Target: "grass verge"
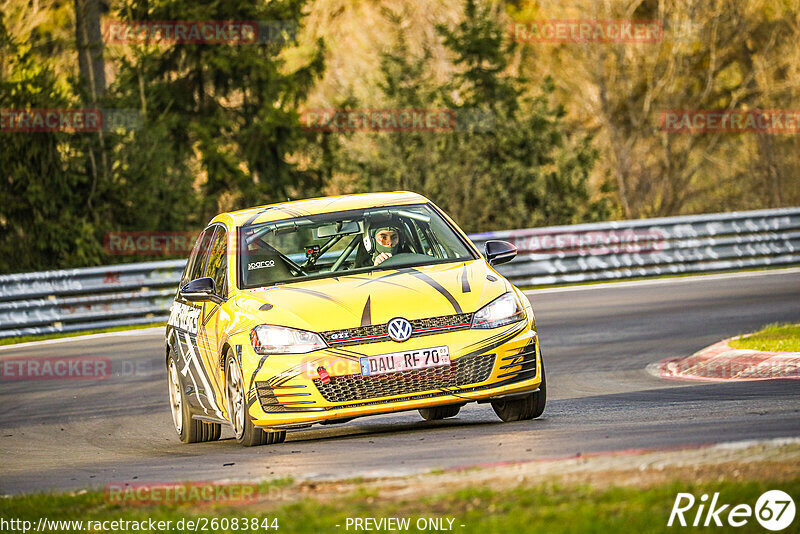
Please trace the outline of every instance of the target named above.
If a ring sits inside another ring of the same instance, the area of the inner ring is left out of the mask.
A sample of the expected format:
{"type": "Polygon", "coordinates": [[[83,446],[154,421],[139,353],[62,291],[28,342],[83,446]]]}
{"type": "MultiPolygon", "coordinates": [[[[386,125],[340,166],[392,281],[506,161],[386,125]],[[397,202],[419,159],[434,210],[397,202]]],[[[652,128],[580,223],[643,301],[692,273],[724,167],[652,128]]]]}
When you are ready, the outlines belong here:
{"type": "MultiPolygon", "coordinates": [[[[375,492],[363,488],[327,501],[311,496],[286,504],[275,504],[276,499],[238,506],[202,505],[122,507],[105,502],[103,492],[91,492],[75,495],[59,494],[23,496],[0,499],[0,517],[27,520],[36,526],[43,515],[49,520],[83,520],[82,531],[74,526],[53,532],[85,532],[89,521],[171,521],[172,529],[123,528],[118,531],[155,532],[179,532],[187,530],[175,528],[180,520],[206,521],[210,532],[241,532],[241,520],[257,518],[258,532],[270,532],[277,524],[280,533],[347,532],[348,518],[406,518],[410,519],[408,532],[422,531],[417,524],[431,518],[441,521],[440,526],[459,533],[507,533],[539,532],[558,533],[593,532],[638,533],[643,532],[674,532],[675,528],[666,525],[678,492],[691,493],[697,497],[719,493],[719,504],[745,504],[754,507],[759,496],[767,490],[778,488],[794,496],[800,495],[800,478],[770,480],[767,475],[756,479],[721,478],[717,480],[694,482],[677,479],[642,487],[609,486],[600,489],[584,484],[550,482],[524,483],[501,490],[477,486],[459,488],[447,493],[424,496],[409,494],[401,498],[383,499],[375,492]],[[239,519],[237,528],[232,525],[235,518],[239,519]]],[[[755,518],[751,517],[745,527],[732,530],[739,532],[764,532],[755,518]]],[[[279,497],[282,486],[273,484],[260,486],[259,493],[279,497]]],[[[696,505],[686,516],[691,522],[697,510],[696,505]]],[[[785,532],[797,532],[797,522],[785,532]]]]}
{"type": "Polygon", "coordinates": [[[734,348],[741,349],[748,349],[762,351],[777,351],[800,352],[800,324],[771,324],[759,331],[736,340],[731,341],[729,345],[734,348]]]}
{"type": "Polygon", "coordinates": [[[35,335],[29,335],[14,337],[0,339],[0,345],[9,345],[27,342],[54,339],[82,336],[86,335],[113,332],[133,330],[155,327],[164,326],[165,322],[155,322],[157,323],[111,327],[74,332],[64,333],[54,333],[35,335]]]}

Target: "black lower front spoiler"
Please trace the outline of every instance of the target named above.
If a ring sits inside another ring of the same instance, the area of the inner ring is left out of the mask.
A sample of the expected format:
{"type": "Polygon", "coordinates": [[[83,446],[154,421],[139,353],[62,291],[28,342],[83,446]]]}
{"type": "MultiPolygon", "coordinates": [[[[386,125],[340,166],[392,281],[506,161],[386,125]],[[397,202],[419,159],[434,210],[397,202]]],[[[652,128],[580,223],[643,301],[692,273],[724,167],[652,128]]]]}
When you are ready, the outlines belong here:
{"type": "Polygon", "coordinates": [[[479,404],[483,404],[498,401],[505,401],[522,399],[540,391],[540,388],[527,391],[493,397],[482,399],[475,401],[479,404]]]}

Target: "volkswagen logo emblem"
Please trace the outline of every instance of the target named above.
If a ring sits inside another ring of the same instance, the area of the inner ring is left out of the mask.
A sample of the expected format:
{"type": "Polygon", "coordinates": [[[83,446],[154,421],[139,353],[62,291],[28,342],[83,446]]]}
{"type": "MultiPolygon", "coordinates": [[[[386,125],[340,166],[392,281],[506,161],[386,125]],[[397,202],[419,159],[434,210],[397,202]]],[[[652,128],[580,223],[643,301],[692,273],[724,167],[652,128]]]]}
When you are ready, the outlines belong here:
{"type": "Polygon", "coordinates": [[[410,322],[403,318],[396,318],[389,321],[387,330],[390,338],[397,342],[403,342],[409,339],[412,333],[413,328],[410,322]]]}

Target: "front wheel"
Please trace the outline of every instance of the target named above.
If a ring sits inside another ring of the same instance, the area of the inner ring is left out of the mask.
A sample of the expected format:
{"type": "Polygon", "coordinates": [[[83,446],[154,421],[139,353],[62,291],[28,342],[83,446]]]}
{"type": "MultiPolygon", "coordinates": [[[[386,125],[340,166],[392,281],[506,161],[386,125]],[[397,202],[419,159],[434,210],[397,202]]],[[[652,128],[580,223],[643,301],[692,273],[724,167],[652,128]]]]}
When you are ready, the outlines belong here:
{"type": "Polygon", "coordinates": [[[495,412],[502,421],[507,422],[527,420],[535,419],[542,415],[546,404],[546,379],[544,366],[542,362],[542,380],[538,391],[531,394],[521,399],[509,400],[499,400],[491,403],[495,412]]]}
{"type": "Polygon", "coordinates": [[[232,350],[229,350],[226,359],[226,395],[229,417],[237,442],[244,446],[250,447],[283,442],[286,436],[286,431],[268,432],[255,427],[248,412],[248,404],[245,392],[244,382],[238,362],[232,350]]]}
{"type": "Polygon", "coordinates": [[[168,366],[169,397],[172,416],[175,429],[182,443],[195,443],[219,440],[221,433],[221,425],[216,423],[208,423],[193,419],[178,375],[177,362],[170,356],[168,366]]]}

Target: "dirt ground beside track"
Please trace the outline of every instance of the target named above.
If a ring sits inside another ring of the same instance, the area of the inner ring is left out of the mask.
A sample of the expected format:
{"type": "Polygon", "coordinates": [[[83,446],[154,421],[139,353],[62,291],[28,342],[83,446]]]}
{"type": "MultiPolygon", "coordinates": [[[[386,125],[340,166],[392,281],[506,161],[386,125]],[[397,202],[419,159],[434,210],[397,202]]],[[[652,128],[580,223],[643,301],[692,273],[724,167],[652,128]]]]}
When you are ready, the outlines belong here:
{"type": "Polygon", "coordinates": [[[756,442],[744,442],[674,450],[612,452],[569,458],[468,467],[414,476],[336,481],[297,481],[285,487],[267,492],[265,498],[254,504],[269,507],[309,498],[331,503],[345,495],[360,492],[370,501],[392,501],[436,495],[461,489],[478,487],[501,490],[521,485],[547,484],[564,485],[587,485],[599,489],[615,486],[641,487],[645,488],[672,481],[687,483],[697,483],[719,481],[767,480],[778,482],[800,478],[800,439],[793,438],[756,442]]]}

